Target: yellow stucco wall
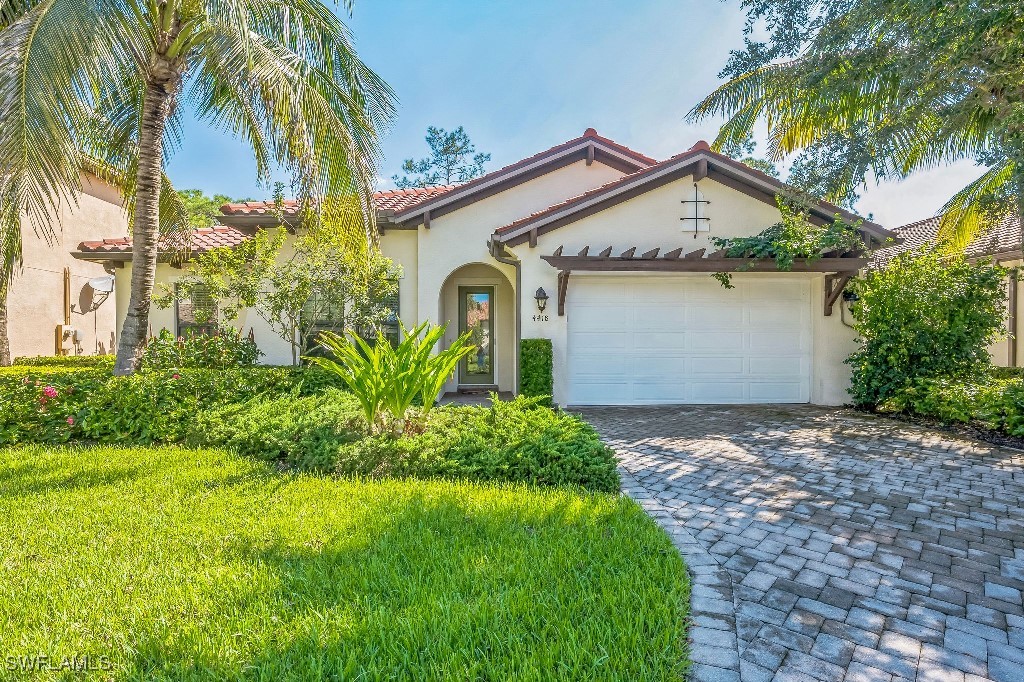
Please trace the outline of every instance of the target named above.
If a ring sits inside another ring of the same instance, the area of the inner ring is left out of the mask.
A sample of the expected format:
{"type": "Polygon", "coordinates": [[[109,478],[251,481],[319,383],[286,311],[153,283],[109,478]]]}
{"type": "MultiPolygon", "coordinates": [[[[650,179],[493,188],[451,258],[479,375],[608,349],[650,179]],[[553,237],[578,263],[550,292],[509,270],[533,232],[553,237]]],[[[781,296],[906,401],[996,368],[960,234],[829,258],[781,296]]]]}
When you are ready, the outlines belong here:
{"type": "Polygon", "coordinates": [[[83,191],[77,196],[77,204],[63,204],[51,222],[56,237],[49,241],[34,232],[27,219],[23,221],[22,232],[24,265],[15,275],[8,297],[9,332],[12,356],[53,355],[55,350],[54,334],[55,326],[64,322],[64,267],[69,268],[71,277],[71,325],[81,333],[80,354],[112,353],[115,330],[115,294],[102,298],[87,285],[88,280],[108,275],[101,264],[74,259],[71,255],[80,242],[122,236],[127,233],[127,221],[116,190],[89,176],[83,178],[83,191]]]}

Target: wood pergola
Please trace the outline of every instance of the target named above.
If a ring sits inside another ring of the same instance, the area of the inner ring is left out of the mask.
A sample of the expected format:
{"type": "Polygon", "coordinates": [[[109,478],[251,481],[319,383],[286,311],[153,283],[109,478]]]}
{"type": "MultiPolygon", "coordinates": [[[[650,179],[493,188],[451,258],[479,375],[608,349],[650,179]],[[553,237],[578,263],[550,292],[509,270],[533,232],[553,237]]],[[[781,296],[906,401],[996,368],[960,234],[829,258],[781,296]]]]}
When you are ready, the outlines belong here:
{"type": "MultiPolygon", "coordinates": [[[[564,316],[569,277],[572,272],[653,272],[672,273],[697,272],[702,273],[729,272],[779,272],[774,261],[768,260],[726,256],[725,248],[706,255],[706,249],[701,248],[684,254],[682,247],[663,252],[660,247],[638,254],[636,246],[627,249],[617,256],[612,255],[613,247],[609,246],[595,255],[590,255],[590,246],[585,247],[575,255],[565,255],[561,246],[551,255],[540,258],[559,271],[557,298],[558,316],[564,316]]],[[[867,266],[869,259],[864,257],[862,252],[830,252],[817,259],[795,259],[789,272],[808,273],[825,273],[824,315],[831,315],[835,303],[849,280],[860,270],[867,266]]]]}

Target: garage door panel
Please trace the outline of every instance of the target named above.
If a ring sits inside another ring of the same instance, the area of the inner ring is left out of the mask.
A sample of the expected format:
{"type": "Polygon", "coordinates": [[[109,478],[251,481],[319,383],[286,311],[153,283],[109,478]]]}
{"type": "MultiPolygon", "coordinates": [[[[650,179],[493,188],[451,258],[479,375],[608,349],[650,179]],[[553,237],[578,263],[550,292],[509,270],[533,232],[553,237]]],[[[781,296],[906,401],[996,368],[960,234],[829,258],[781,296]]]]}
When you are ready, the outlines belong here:
{"type": "Polygon", "coordinates": [[[765,327],[791,327],[800,325],[805,318],[803,307],[791,303],[786,305],[751,306],[749,310],[749,324],[765,327]]]}
{"type": "Polygon", "coordinates": [[[685,321],[688,325],[700,327],[722,327],[726,328],[737,327],[743,323],[743,310],[739,307],[726,307],[719,305],[715,306],[705,303],[688,306],[688,314],[685,321]]]}
{"type": "Polygon", "coordinates": [[[677,332],[661,331],[653,332],[643,332],[637,331],[632,334],[634,350],[643,351],[655,351],[672,349],[683,350],[686,346],[686,339],[685,334],[681,334],[677,332]]]}
{"type": "Polygon", "coordinates": [[[805,393],[805,384],[797,381],[789,382],[754,382],[750,384],[750,401],[755,402],[807,402],[810,396],[805,393]]]}
{"type": "Polygon", "coordinates": [[[633,367],[633,359],[627,353],[608,353],[604,354],[594,353],[579,354],[569,359],[569,370],[571,375],[583,377],[596,377],[601,378],[610,376],[627,375],[633,367]]]}
{"type": "Polygon", "coordinates": [[[783,331],[750,331],[749,336],[749,350],[754,353],[759,353],[767,351],[770,357],[781,353],[790,354],[804,350],[808,340],[803,332],[799,329],[783,331]]]}
{"type": "Polygon", "coordinates": [[[687,386],[678,382],[652,381],[638,381],[633,384],[633,392],[632,397],[634,402],[645,403],[681,403],[687,401],[687,386]]]}
{"type": "Polygon", "coordinates": [[[574,323],[578,325],[578,329],[619,331],[623,328],[622,323],[632,323],[634,307],[630,306],[612,306],[581,306],[573,310],[574,323]]]}
{"type": "Polygon", "coordinates": [[[620,382],[583,382],[573,386],[573,398],[578,404],[595,405],[614,405],[629,404],[634,402],[631,395],[631,384],[625,381],[620,382]]]}
{"type": "Polygon", "coordinates": [[[651,378],[662,379],[677,377],[681,380],[685,376],[687,368],[687,358],[678,356],[662,356],[652,355],[641,357],[632,356],[631,361],[631,371],[636,378],[647,379],[651,378]]]}
{"type": "Polygon", "coordinates": [[[744,348],[744,333],[740,331],[733,332],[711,331],[694,331],[685,331],[689,342],[688,348],[695,351],[722,351],[726,350],[739,351],[744,348]]]}
{"type": "Polygon", "coordinates": [[[807,373],[809,363],[802,356],[749,356],[750,366],[749,377],[802,376],[807,373]]]}
{"type": "Polygon", "coordinates": [[[746,396],[746,384],[738,381],[732,382],[719,380],[714,382],[702,381],[694,381],[689,383],[691,401],[696,403],[743,402],[746,396]]]}
{"type": "Polygon", "coordinates": [[[583,276],[574,281],[568,300],[568,400],[570,404],[607,404],[808,402],[810,381],[810,290],[807,280],[757,279],[736,279],[736,289],[726,290],[709,277],[611,277],[583,276]]]}
{"type": "Polygon", "coordinates": [[[691,360],[691,374],[696,376],[717,375],[721,375],[725,374],[738,376],[743,374],[746,363],[744,357],[734,356],[727,356],[723,357],[711,356],[694,356],[691,360]]]}

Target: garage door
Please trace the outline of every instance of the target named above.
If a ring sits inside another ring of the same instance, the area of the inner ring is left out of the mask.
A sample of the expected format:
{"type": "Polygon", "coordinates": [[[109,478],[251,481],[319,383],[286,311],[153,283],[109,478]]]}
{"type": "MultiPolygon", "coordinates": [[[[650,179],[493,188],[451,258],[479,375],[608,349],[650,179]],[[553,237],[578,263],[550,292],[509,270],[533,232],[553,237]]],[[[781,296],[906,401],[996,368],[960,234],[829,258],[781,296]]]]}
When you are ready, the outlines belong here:
{"type": "Polygon", "coordinates": [[[567,300],[569,404],[782,403],[809,402],[811,337],[810,326],[809,281],[793,278],[733,277],[734,289],[726,289],[709,276],[683,277],[593,277],[573,275],[567,300]]]}

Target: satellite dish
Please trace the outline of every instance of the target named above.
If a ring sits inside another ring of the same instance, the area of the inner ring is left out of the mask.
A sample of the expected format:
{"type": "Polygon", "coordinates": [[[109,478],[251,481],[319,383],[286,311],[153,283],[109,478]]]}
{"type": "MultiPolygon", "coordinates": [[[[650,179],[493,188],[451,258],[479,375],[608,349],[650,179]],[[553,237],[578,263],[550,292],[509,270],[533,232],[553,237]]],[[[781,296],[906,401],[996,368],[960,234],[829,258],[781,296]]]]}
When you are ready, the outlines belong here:
{"type": "Polygon", "coordinates": [[[94,278],[88,281],[88,285],[95,291],[99,293],[109,293],[113,292],[115,279],[113,275],[110,275],[102,277],[94,278]]]}

